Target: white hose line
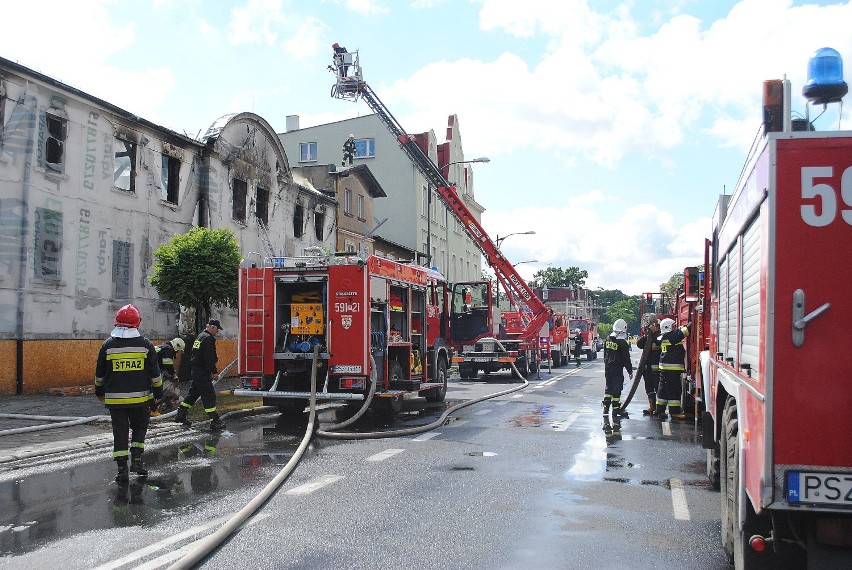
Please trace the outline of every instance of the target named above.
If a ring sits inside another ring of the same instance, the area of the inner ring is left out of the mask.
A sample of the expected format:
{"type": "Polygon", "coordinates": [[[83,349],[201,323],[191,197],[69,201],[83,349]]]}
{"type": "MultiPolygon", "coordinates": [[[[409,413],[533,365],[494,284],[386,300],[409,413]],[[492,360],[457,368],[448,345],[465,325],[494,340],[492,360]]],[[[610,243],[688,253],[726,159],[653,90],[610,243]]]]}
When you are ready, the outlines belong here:
{"type": "Polygon", "coordinates": [[[86,416],[64,416],[42,415],[23,414],[15,413],[0,413],[0,418],[5,419],[18,419],[38,421],[47,421],[51,422],[68,421],[82,419],[86,416]]]}
{"type": "Polygon", "coordinates": [[[99,421],[110,421],[110,416],[101,415],[103,416],[95,416],[84,418],[80,418],[75,420],[62,422],[17,428],[13,428],[1,431],[0,432],[0,436],[10,435],[40,431],[51,429],[66,427],[99,421]]]}
{"type": "Polygon", "coordinates": [[[186,570],[192,568],[231,535],[271,497],[289,476],[301,459],[313,435],[316,410],[316,365],[318,360],[319,346],[314,349],[311,383],[310,411],[306,432],[300,445],[291,458],[274,479],[268,483],[264,489],[216,531],[198,543],[198,545],[168,568],[170,570],[186,570]]]}
{"type": "Polygon", "coordinates": [[[356,422],[368,409],[373,399],[375,393],[377,381],[377,376],[376,363],[372,354],[370,355],[371,369],[370,380],[371,384],[369,392],[367,397],[360,409],[350,418],[342,422],[328,426],[327,430],[317,430],[316,435],[320,437],[324,437],[333,430],[344,428],[356,422]]]}

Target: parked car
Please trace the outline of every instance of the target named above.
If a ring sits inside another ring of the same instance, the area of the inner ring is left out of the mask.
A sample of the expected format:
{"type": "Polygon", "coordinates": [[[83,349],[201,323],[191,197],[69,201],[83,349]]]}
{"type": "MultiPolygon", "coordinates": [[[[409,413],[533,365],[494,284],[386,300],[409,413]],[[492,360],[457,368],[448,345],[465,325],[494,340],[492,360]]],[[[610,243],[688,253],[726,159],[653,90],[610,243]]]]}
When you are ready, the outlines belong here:
{"type": "Polygon", "coordinates": [[[604,347],[604,343],[603,339],[599,338],[595,338],[595,348],[596,352],[601,351],[604,347]]]}

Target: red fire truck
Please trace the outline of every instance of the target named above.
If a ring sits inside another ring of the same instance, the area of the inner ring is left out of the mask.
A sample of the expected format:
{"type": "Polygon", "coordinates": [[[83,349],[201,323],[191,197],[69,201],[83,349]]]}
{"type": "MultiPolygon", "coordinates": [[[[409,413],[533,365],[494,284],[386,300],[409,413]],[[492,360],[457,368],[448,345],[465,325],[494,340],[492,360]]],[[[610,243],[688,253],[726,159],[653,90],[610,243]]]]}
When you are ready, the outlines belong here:
{"type": "Polygon", "coordinates": [[[678,294],[675,302],[674,319],[679,326],[689,323],[690,333],[685,340],[686,356],[685,371],[682,384],[682,409],[687,415],[696,416],[703,410],[699,356],[703,352],[709,350],[709,311],[704,311],[704,300],[708,299],[709,287],[708,271],[709,263],[709,241],[705,243],[705,263],[703,267],[688,267],[684,269],[684,283],[678,294]]]}
{"type": "Polygon", "coordinates": [[[441,275],[429,269],[371,256],[365,259],[319,255],[315,257],[271,258],[267,266],[243,262],[239,282],[240,329],[239,334],[239,372],[244,387],[234,395],[255,397],[262,396],[266,405],[276,405],[283,411],[302,411],[308,400],[314,346],[320,346],[318,369],[319,400],[342,400],[359,406],[370,390],[371,356],[376,365],[376,387],[374,402],[385,410],[400,411],[403,398],[421,395],[430,401],[442,402],[446,393],[450,350],[441,334],[442,316],[440,309],[447,295],[446,283],[441,275]]]}
{"type": "Polygon", "coordinates": [[[849,409],[850,377],[847,328],[852,321],[852,296],[848,291],[852,253],[852,131],[815,132],[805,119],[802,130],[790,129],[789,82],[775,79],[764,84],[765,135],[755,147],[732,196],[721,196],[713,219],[709,287],[709,350],[701,354],[702,378],[707,410],[702,416],[703,442],[708,451],[708,476],[721,487],[722,543],[738,568],[806,567],[811,568],[852,568],[852,416],[849,409]]]}
{"type": "MultiPolygon", "coordinates": [[[[589,319],[581,317],[570,317],[568,324],[569,334],[573,336],[575,331],[579,329],[581,335],[583,339],[582,353],[585,355],[587,360],[595,360],[597,356],[596,340],[598,337],[597,327],[595,323],[589,319]]],[[[574,351],[573,340],[569,338],[570,350],[574,351]]]]}
{"type": "Polygon", "coordinates": [[[491,239],[459,196],[454,185],[447,180],[445,172],[449,166],[438,167],[420,145],[416,137],[409,135],[363,79],[358,53],[354,52],[331,66],[336,82],[331,92],[334,98],[353,100],[363,99],[394,136],[402,149],[417,169],[432,186],[448,210],[457,220],[475,245],[479,248],[513,306],[518,308],[518,315],[521,323],[516,332],[500,331],[500,319],[493,306],[490,282],[484,282],[475,287],[464,284],[453,286],[450,302],[450,340],[454,348],[453,362],[457,364],[461,378],[474,378],[481,369],[487,374],[494,371],[509,368],[514,365],[524,377],[538,370],[540,333],[546,324],[551,311],[535,294],[491,239]],[[456,319],[472,318],[467,327],[456,327],[456,319]],[[481,306],[472,305],[465,300],[468,295],[475,299],[481,299],[481,306]]]}

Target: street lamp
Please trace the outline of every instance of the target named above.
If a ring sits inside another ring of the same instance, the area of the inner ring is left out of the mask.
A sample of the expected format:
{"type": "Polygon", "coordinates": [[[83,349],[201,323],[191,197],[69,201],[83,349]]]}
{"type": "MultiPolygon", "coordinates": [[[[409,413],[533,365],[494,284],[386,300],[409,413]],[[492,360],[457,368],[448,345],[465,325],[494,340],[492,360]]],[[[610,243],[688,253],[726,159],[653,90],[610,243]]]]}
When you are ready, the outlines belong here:
{"type": "MultiPolygon", "coordinates": [[[[497,234],[495,242],[498,250],[502,241],[511,236],[516,235],[532,235],[536,233],[535,230],[530,230],[528,231],[511,233],[502,237],[502,238],[497,234]]],[[[498,308],[500,303],[499,294],[499,279],[496,286],[498,308]]],[[[535,260],[531,261],[524,261],[512,265],[514,266],[523,263],[536,262],[535,260]]]]}
{"type": "MultiPolygon", "coordinates": [[[[432,266],[431,239],[431,214],[432,192],[432,188],[428,186],[427,205],[427,241],[426,246],[427,252],[427,265],[430,269],[432,266]]],[[[447,169],[451,166],[456,164],[477,163],[486,163],[490,162],[490,158],[486,157],[479,157],[469,160],[453,161],[441,167],[441,171],[447,169]]]]}

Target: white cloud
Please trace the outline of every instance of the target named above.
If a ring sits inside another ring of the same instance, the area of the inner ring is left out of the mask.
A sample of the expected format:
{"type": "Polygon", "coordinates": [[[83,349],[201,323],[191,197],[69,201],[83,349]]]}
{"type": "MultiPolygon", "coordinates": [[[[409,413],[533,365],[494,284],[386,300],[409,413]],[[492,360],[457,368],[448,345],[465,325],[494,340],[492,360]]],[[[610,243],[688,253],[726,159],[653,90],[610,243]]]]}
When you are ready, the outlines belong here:
{"type": "Polygon", "coordinates": [[[330,53],[329,46],[320,43],[323,34],[328,28],[322,21],[314,17],[307,17],[299,25],[295,32],[287,36],[282,45],[285,51],[296,59],[312,59],[320,53],[320,49],[330,53]]]}
{"type": "Polygon", "coordinates": [[[348,10],[363,15],[372,16],[390,13],[388,9],[380,4],[377,0],[345,0],[345,5],[348,10]]]}
{"type": "Polygon", "coordinates": [[[245,5],[231,9],[231,20],[228,25],[228,41],[233,45],[261,43],[274,46],[278,38],[278,34],[274,27],[285,19],[283,10],[284,0],[249,0],[245,5]]]}

